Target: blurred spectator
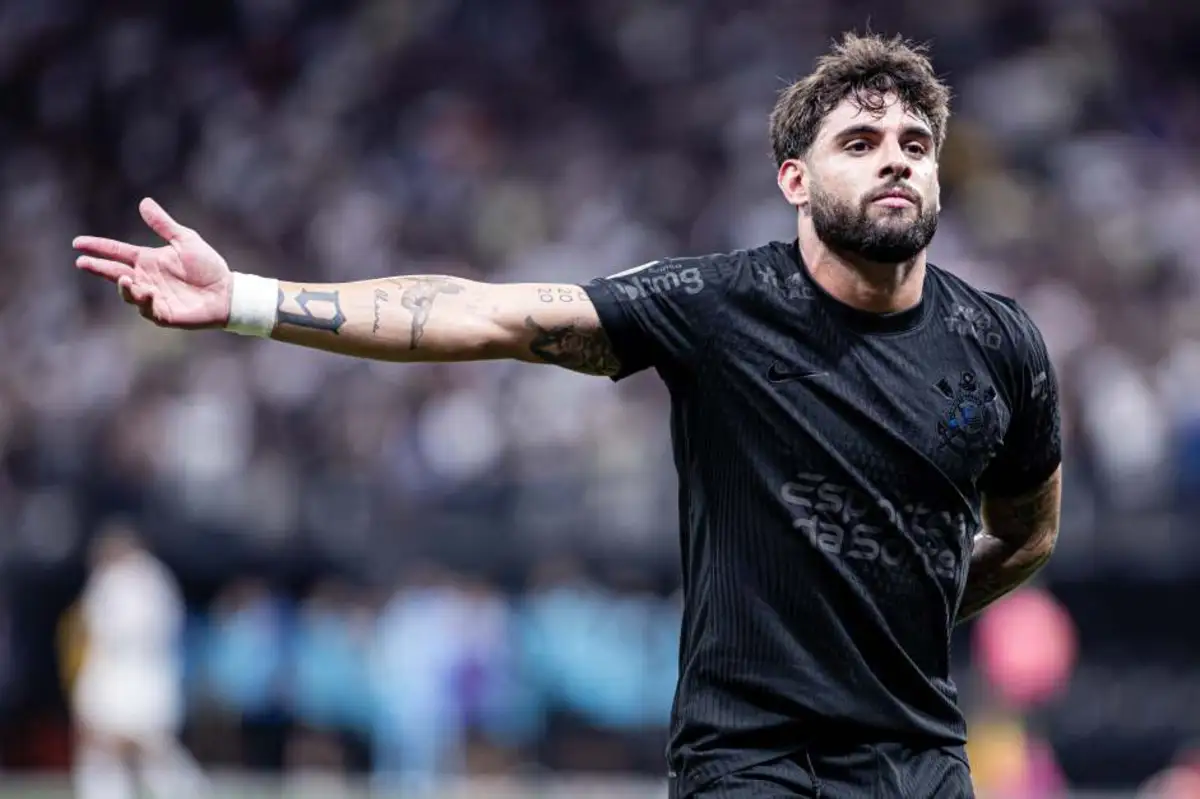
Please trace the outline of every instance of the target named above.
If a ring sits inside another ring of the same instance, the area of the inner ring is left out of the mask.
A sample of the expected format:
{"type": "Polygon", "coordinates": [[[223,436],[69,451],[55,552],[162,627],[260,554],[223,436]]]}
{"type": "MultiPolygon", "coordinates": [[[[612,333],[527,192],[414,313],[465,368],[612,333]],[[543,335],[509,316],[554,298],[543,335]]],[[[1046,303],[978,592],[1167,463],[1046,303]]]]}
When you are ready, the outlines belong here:
{"type": "Polygon", "coordinates": [[[441,776],[462,772],[465,717],[455,677],[461,673],[471,634],[467,606],[457,582],[448,574],[429,565],[413,570],[408,583],[400,588],[385,605],[377,623],[374,666],[379,703],[374,725],[375,768],[384,784],[396,781],[415,790],[428,790],[441,776]]]}
{"type": "Polygon", "coordinates": [[[293,670],[290,680],[290,705],[300,726],[329,740],[329,748],[340,753],[336,759],[344,771],[348,762],[347,743],[351,737],[368,731],[374,709],[368,662],[371,629],[373,622],[369,609],[362,606],[349,586],[330,580],[317,585],[301,608],[291,642],[293,670]]]}
{"type": "Polygon", "coordinates": [[[283,631],[280,607],[263,584],[249,579],[231,584],[215,601],[207,632],[204,669],[210,692],[225,706],[243,715],[256,716],[268,714],[276,704],[282,702],[283,631]]]}
{"type": "Polygon", "coordinates": [[[1066,795],[1067,782],[1048,743],[1030,732],[1019,718],[984,712],[974,717],[968,749],[975,789],[983,796],[1018,797],[1025,799],[1053,799],[1066,795]]]}
{"type": "Polygon", "coordinates": [[[1076,633],[1069,615],[1053,596],[1038,588],[1028,586],[1019,589],[991,606],[975,625],[976,662],[981,674],[1008,705],[1019,710],[1027,710],[1046,703],[1065,690],[1075,663],[1077,651],[1076,633]]]}
{"type": "Polygon", "coordinates": [[[284,669],[287,662],[283,602],[272,595],[265,583],[250,579],[233,582],[216,598],[199,639],[196,656],[200,663],[200,703],[206,707],[211,703],[217,715],[215,733],[208,737],[208,743],[216,743],[225,754],[224,759],[243,766],[259,765],[270,760],[260,752],[256,730],[282,722],[286,705],[284,669]]]}
{"type": "Polygon", "coordinates": [[[81,601],[83,656],[74,685],[74,705],[79,734],[76,780],[77,794],[84,799],[113,799],[136,796],[129,760],[134,762],[147,789],[162,798],[196,795],[200,789],[199,774],[190,756],[176,741],[183,719],[181,659],[182,603],[173,577],[138,541],[133,532],[121,524],[106,527],[95,544],[92,573],[81,601]]]}
{"type": "Polygon", "coordinates": [[[1143,785],[1138,796],[1147,799],[1188,799],[1200,795],[1200,747],[1187,747],[1181,751],[1168,767],[1154,776],[1143,785]]]}

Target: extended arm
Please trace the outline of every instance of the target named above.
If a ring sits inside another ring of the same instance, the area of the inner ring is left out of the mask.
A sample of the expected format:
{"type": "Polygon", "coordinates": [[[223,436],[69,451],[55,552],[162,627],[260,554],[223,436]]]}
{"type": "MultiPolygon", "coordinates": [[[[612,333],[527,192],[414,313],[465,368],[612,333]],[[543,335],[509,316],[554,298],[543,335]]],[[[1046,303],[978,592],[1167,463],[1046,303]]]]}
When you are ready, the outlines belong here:
{"type": "Polygon", "coordinates": [[[967,584],[958,615],[959,623],[974,616],[992,603],[1027,581],[1048,561],[1054,549],[1058,534],[1061,498],[1061,466],[1039,488],[1016,497],[984,497],[983,508],[984,530],[975,537],[967,584]]]}
{"type": "Polygon", "coordinates": [[[430,275],[398,277],[342,284],[308,284],[280,282],[273,339],[351,356],[402,362],[461,361],[505,358],[556,365],[586,374],[613,375],[620,367],[588,296],[581,286],[558,284],[488,284],[452,277],[430,275]]]}
{"type": "Polygon", "coordinates": [[[221,329],[357,357],[403,362],[442,362],[501,359],[553,364],[582,373],[620,378],[652,366],[667,365],[676,371],[691,368],[708,333],[721,275],[710,260],[685,258],[656,261],[583,286],[563,284],[490,284],[440,275],[416,275],[343,283],[298,283],[233,272],[222,256],[194,230],[177,222],[156,202],[146,197],[138,207],[145,222],[167,243],[154,248],[96,236],[76,237],[77,267],[115,283],[123,299],[158,326],[188,330],[221,329]]]}

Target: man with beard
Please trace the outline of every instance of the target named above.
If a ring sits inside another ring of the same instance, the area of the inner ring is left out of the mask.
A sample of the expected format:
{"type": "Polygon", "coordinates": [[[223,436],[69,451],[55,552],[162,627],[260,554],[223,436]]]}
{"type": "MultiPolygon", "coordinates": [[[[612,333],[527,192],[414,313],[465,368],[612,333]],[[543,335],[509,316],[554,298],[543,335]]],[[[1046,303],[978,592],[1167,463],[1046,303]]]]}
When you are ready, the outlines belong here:
{"type": "Polygon", "coordinates": [[[670,388],[679,495],[685,609],[680,667],[667,755],[673,797],[964,797],[973,794],[964,751],[965,729],[949,667],[951,628],[1030,577],[1049,558],[1058,531],[1060,446],[1056,381],[1041,335],[1013,300],[978,290],[925,260],[939,211],[938,161],[948,118],[948,92],[921,51],[902,40],[850,35],[817,62],[815,71],[783,92],[770,120],[779,188],[799,213],[796,239],[727,254],[665,259],[582,286],[531,284],[490,285],[444,276],[410,276],[346,284],[306,285],[235,273],[199,236],[147,199],[141,214],[168,245],[153,249],[90,236],[76,239],[80,267],[117,283],[123,297],[159,326],[224,329],[354,356],[402,362],[511,358],[619,379],[651,367],[670,388]]]}

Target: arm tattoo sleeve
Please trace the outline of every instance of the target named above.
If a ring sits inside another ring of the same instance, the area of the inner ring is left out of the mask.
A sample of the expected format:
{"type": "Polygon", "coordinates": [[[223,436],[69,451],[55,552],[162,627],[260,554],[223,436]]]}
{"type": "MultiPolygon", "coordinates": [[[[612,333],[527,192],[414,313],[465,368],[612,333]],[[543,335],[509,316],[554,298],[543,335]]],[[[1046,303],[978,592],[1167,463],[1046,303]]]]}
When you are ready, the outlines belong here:
{"type": "Polygon", "coordinates": [[[531,317],[526,317],[526,326],[534,333],[530,345],[531,352],[544,362],[586,374],[612,376],[620,372],[620,365],[614,353],[610,342],[601,328],[592,326],[582,327],[575,323],[570,323],[546,328],[541,326],[531,317]]]}
{"type": "Polygon", "coordinates": [[[1043,486],[1029,494],[1017,498],[993,500],[986,503],[987,529],[977,535],[974,542],[966,587],[958,615],[959,622],[970,618],[1032,577],[1050,558],[1058,531],[1060,484],[1060,477],[1056,475],[1043,486]]]}
{"type": "Polygon", "coordinates": [[[463,291],[463,286],[452,278],[434,277],[417,278],[399,279],[391,281],[402,289],[400,300],[401,306],[408,310],[412,316],[410,342],[410,350],[416,350],[423,336],[432,311],[433,305],[439,294],[457,294],[463,291]]]}
{"type": "Polygon", "coordinates": [[[294,301],[300,309],[299,313],[285,310],[284,306],[287,299],[282,289],[278,293],[277,308],[277,322],[303,328],[329,331],[338,335],[346,322],[339,291],[311,291],[305,288],[296,294],[294,301]],[[332,313],[316,313],[313,311],[324,311],[332,307],[332,313]],[[316,303],[316,309],[310,306],[316,303]]]}

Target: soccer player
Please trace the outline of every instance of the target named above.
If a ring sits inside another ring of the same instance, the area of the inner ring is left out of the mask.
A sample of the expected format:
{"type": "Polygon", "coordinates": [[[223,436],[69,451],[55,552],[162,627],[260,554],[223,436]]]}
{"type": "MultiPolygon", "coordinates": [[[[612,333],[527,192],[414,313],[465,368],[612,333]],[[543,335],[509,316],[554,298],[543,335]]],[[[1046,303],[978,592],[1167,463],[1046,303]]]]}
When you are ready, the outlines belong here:
{"type": "Polygon", "coordinates": [[[949,671],[951,629],[1030,577],[1050,556],[1057,536],[1060,500],[1060,435],[1056,378],[1035,323],[1013,300],[979,290],[925,260],[940,211],[938,161],[947,127],[949,94],[922,51],[900,39],[847,36],[780,97],[769,122],[779,189],[799,214],[796,239],[725,254],[667,258],[582,285],[486,284],[444,276],[408,276],[341,284],[301,284],[234,272],[204,240],[147,198],[140,214],[167,245],[155,249],[91,236],[75,240],[81,268],[117,283],[123,297],[159,326],[222,329],[359,357],[396,361],[456,361],[510,358],[619,379],[652,367],[669,387],[677,467],[685,607],[678,686],[669,730],[668,767],[674,797],[965,797],[973,794],[964,748],[965,726],[949,671]]]}
{"type": "Polygon", "coordinates": [[[79,799],[133,799],[139,780],[154,797],[177,799],[203,795],[206,785],[195,763],[178,741],[183,705],[180,653],[184,608],[178,586],[167,568],[140,544],[133,530],[116,521],[102,529],[95,546],[93,568],[80,601],[86,651],[73,693],[75,719],[80,735],[74,776],[79,799]]]}

